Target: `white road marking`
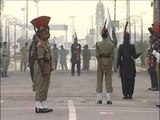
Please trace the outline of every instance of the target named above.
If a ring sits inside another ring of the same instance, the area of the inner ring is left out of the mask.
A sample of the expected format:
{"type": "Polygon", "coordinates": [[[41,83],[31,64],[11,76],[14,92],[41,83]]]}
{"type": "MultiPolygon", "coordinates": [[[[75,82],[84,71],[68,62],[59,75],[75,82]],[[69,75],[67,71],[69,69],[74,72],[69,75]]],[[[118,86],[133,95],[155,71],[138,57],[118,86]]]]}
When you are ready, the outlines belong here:
{"type": "Polygon", "coordinates": [[[113,115],[113,112],[100,112],[101,115],[113,115]]]}
{"type": "Polygon", "coordinates": [[[72,100],[68,100],[68,104],[69,112],[69,120],[77,120],[76,117],[76,112],[74,104],[74,101],[72,100]]]}
{"type": "Polygon", "coordinates": [[[103,112],[152,112],[150,113],[155,112],[159,112],[159,108],[155,107],[156,108],[132,108],[118,107],[114,107],[105,109],[107,108],[105,107],[76,107],[76,109],[84,109],[91,110],[91,109],[95,111],[102,112],[102,108],[103,110],[103,112]]]}
{"type": "Polygon", "coordinates": [[[5,100],[0,100],[0,103],[3,103],[4,101],[5,100]]]}
{"type": "MultiPolygon", "coordinates": [[[[84,107],[77,106],[76,109],[81,110],[97,111],[98,112],[101,114],[111,114],[115,112],[133,112],[137,113],[135,112],[144,113],[159,113],[159,108],[155,107],[156,108],[133,108],[129,107],[131,108],[119,107],[106,107],[108,108],[104,107],[90,107],[82,106],[84,107]]],[[[53,108],[55,109],[65,109],[69,108],[69,120],[77,120],[76,117],[76,112],[73,100],[68,100],[68,107],[64,106],[66,107],[63,106],[59,107],[57,106],[53,108]]],[[[7,107],[9,108],[5,107],[4,109],[1,105],[1,109],[2,111],[5,110],[32,110],[35,108],[33,107],[11,107],[13,108],[9,107],[11,108],[7,107]]]]}

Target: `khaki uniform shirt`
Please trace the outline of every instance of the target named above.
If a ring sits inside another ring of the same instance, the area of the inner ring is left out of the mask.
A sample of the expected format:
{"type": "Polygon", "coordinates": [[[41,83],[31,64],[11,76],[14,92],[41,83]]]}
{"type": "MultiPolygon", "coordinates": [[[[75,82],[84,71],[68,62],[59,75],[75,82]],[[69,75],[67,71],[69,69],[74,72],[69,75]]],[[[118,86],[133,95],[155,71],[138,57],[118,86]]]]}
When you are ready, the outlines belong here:
{"type": "Polygon", "coordinates": [[[114,50],[113,43],[111,43],[108,39],[107,37],[107,39],[103,39],[101,42],[97,42],[96,45],[96,56],[100,56],[101,61],[103,65],[107,65],[109,60],[109,58],[114,56],[114,50]]]}

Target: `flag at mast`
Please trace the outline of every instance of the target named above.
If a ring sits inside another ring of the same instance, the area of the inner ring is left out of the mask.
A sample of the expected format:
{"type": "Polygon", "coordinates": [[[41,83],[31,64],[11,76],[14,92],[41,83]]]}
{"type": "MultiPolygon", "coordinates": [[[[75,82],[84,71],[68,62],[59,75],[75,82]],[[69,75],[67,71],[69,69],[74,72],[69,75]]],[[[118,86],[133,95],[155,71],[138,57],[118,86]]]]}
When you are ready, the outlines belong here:
{"type": "Polygon", "coordinates": [[[114,26],[113,27],[112,23],[109,11],[108,6],[107,8],[107,18],[105,19],[107,19],[106,23],[106,27],[108,31],[112,42],[116,45],[117,45],[117,39],[114,26]]]}

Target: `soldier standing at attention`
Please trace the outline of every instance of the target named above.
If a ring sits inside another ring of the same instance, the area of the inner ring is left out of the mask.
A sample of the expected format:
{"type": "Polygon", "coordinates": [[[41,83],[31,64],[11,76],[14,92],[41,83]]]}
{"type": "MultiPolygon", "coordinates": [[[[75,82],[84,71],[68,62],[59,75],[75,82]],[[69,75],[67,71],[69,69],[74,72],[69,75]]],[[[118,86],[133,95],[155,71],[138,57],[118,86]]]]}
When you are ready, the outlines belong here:
{"type": "Polygon", "coordinates": [[[91,57],[91,53],[89,49],[88,50],[88,45],[86,45],[84,46],[83,55],[83,70],[87,70],[88,72],[89,69],[91,57]]]}
{"type": "Polygon", "coordinates": [[[20,71],[22,71],[22,68],[25,72],[27,68],[27,62],[28,58],[27,60],[28,47],[27,49],[28,43],[26,42],[24,47],[23,47],[20,49],[21,55],[20,67],[20,71]]]}
{"type": "Polygon", "coordinates": [[[39,38],[36,50],[36,59],[34,65],[34,81],[36,81],[36,85],[35,100],[35,112],[38,113],[45,113],[53,111],[53,109],[48,108],[46,100],[47,100],[47,96],[50,82],[50,79],[51,71],[53,71],[52,63],[52,59],[51,48],[48,40],[50,37],[50,29],[48,25],[49,21],[50,21],[50,17],[46,16],[41,16],[32,20],[31,22],[33,25],[37,35],[38,35],[39,38]]]}
{"type": "Polygon", "coordinates": [[[56,70],[57,69],[57,65],[58,61],[59,51],[57,47],[57,44],[54,44],[54,48],[52,49],[53,55],[53,61],[54,69],[56,70]]]}
{"type": "Polygon", "coordinates": [[[117,68],[120,68],[120,74],[122,86],[123,97],[124,95],[123,99],[132,99],[133,91],[134,93],[134,88],[136,72],[135,64],[134,59],[138,58],[142,53],[138,53],[137,55],[135,47],[133,44],[130,44],[130,34],[127,32],[126,31],[127,26],[128,22],[127,22],[125,27],[124,34],[123,40],[124,38],[123,44],[120,44],[119,48],[118,49],[117,66],[117,68]]]}
{"type": "Polygon", "coordinates": [[[63,47],[63,45],[61,45],[61,50],[59,52],[60,58],[60,62],[62,70],[64,69],[64,66],[67,71],[68,69],[67,64],[67,60],[66,62],[67,58],[66,57],[68,53],[63,47]]]}
{"type": "Polygon", "coordinates": [[[8,73],[9,59],[9,53],[7,45],[7,42],[3,42],[3,46],[2,55],[2,77],[8,77],[8,73]]]}
{"type": "Polygon", "coordinates": [[[71,64],[72,62],[71,69],[71,75],[74,76],[75,70],[75,65],[77,65],[77,72],[78,76],[80,76],[80,72],[81,66],[80,67],[81,60],[80,56],[81,50],[81,46],[78,42],[78,40],[76,36],[74,39],[74,42],[71,46],[71,64]]]}
{"type": "MultiPolygon", "coordinates": [[[[160,23],[155,23],[152,28],[154,32],[154,34],[156,41],[154,47],[154,49],[152,53],[156,58],[157,59],[156,62],[156,68],[158,83],[158,90],[160,90],[160,23]]],[[[159,100],[159,104],[155,105],[158,107],[160,107],[160,102],[159,100]]]]}
{"type": "Polygon", "coordinates": [[[105,27],[106,22],[105,21],[104,27],[101,34],[102,38],[102,41],[101,42],[97,42],[96,45],[96,56],[98,61],[97,72],[97,90],[96,88],[97,96],[97,104],[102,104],[102,96],[103,77],[105,74],[106,93],[107,91],[106,95],[107,99],[107,104],[112,104],[111,99],[111,95],[113,91],[112,84],[112,63],[114,55],[114,48],[113,44],[110,40],[109,38],[109,34],[107,29],[105,27]]]}
{"type": "Polygon", "coordinates": [[[151,34],[149,41],[150,44],[148,50],[147,65],[148,63],[148,72],[150,76],[151,82],[151,88],[148,88],[148,90],[155,91],[159,90],[158,89],[158,82],[157,77],[156,73],[157,75],[156,68],[156,58],[152,53],[152,52],[154,49],[154,45],[156,42],[156,40],[154,36],[152,35],[151,34]]]}

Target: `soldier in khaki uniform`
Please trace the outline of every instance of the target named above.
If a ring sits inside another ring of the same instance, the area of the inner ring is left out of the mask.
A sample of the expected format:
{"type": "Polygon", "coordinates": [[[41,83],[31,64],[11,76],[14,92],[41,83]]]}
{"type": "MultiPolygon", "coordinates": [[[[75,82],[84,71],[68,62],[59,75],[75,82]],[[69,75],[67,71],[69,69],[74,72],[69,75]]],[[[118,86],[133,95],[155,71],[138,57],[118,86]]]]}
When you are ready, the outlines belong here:
{"type": "Polygon", "coordinates": [[[8,77],[7,71],[8,73],[9,59],[9,53],[7,45],[7,42],[4,42],[3,44],[2,57],[2,77],[8,77]]]}
{"type": "Polygon", "coordinates": [[[61,50],[59,52],[60,58],[60,62],[62,70],[64,69],[64,66],[66,70],[68,70],[67,63],[67,57],[66,57],[68,53],[66,49],[65,50],[62,44],[61,46],[61,50]]]}
{"type": "Polygon", "coordinates": [[[28,55],[28,47],[27,49],[28,44],[26,41],[24,48],[23,46],[20,50],[21,56],[20,67],[20,71],[24,70],[25,72],[27,68],[28,57],[27,53],[28,55]]]}
{"type": "Polygon", "coordinates": [[[88,45],[86,45],[84,46],[83,55],[83,70],[84,70],[88,71],[89,69],[91,57],[91,53],[89,49],[88,50],[88,45]]]}
{"type": "Polygon", "coordinates": [[[57,44],[54,44],[54,48],[52,49],[53,57],[52,55],[53,59],[52,60],[54,67],[55,71],[57,69],[58,59],[59,55],[59,51],[57,47],[57,44]]]}
{"type": "Polygon", "coordinates": [[[106,28],[104,27],[101,34],[102,38],[102,41],[101,42],[97,42],[96,45],[96,56],[98,61],[97,72],[97,90],[96,88],[97,96],[97,104],[102,104],[102,94],[103,86],[102,88],[103,84],[103,77],[105,74],[106,93],[107,91],[106,95],[107,99],[107,104],[112,104],[111,99],[111,93],[113,92],[112,83],[112,63],[114,55],[114,48],[113,44],[110,40],[109,38],[109,34],[106,28]]]}
{"type": "Polygon", "coordinates": [[[48,108],[47,103],[46,101],[49,87],[50,81],[51,70],[52,71],[53,71],[52,62],[52,58],[50,45],[48,40],[50,36],[49,29],[50,31],[48,24],[50,20],[50,17],[46,16],[40,16],[40,17],[33,19],[31,22],[36,30],[37,28],[36,34],[38,35],[37,39],[39,39],[38,42],[36,49],[36,59],[34,65],[34,81],[36,81],[36,88],[35,103],[36,101],[35,108],[35,112],[38,113],[45,113],[53,111],[52,109],[48,108]]]}

